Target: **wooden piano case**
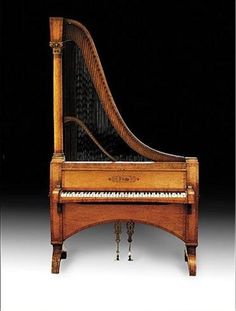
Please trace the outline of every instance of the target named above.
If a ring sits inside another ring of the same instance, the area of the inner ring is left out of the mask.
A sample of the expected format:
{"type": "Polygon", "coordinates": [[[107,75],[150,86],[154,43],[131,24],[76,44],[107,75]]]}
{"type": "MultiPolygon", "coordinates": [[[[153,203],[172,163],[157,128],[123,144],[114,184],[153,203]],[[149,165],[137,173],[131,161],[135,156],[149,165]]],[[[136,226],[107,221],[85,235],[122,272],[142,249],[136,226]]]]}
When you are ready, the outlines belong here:
{"type": "Polygon", "coordinates": [[[112,97],[94,44],[90,35],[83,25],[73,20],[54,17],[50,19],[50,32],[51,38],[50,45],[53,51],[54,109],[54,152],[50,166],[50,198],[51,242],[53,246],[52,265],[52,273],[59,273],[61,259],[66,258],[66,253],[63,249],[63,241],[83,229],[102,223],[128,221],[144,223],[161,228],[181,239],[186,244],[185,259],[187,261],[190,275],[196,275],[196,249],[198,241],[198,160],[194,157],[183,157],[164,153],[153,149],[144,144],[134,136],[121,117],[112,97]],[[133,197],[104,197],[96,194],[102,193],[131,193],[133,197]],[[76,196],[77,192],[88,193],[94,192],[94,196],[76,196]],[[145,193],[147,197],[137,197],[136,193],[145,193]],[[171,196],[170,193],[182,193],[183,196],[171,196]],[[67,192],[72,193],[71,197],[62,194],[67,192]],[[158,198],[151,195],[158,193],[158,198]]]}

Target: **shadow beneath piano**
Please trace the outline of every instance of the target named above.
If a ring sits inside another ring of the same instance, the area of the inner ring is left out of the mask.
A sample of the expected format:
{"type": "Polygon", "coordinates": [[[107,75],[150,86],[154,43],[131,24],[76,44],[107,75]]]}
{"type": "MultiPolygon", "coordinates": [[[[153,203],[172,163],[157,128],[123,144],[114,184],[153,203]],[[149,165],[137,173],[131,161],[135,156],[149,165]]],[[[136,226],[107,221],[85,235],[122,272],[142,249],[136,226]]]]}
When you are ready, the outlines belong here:
{"type": "MultiPolygon", "coordinates": [[[[186,266],[183,261],[184,251],[184,243],[174,236],[167,232],[156,227],[139,223],[135,223],[135,231],[133,236],[132,249],[133,263],[138,262],[142,262],[146,265],[155,263],[161,267],[164,262],[170,266],[178,266],[182,273],[186,273],[186,266]]],[[[69,261],[63,261],[63,270],[74,264],[78,267],[84,261],[96,261],[99,265],[107,261],[111,262],[111,258],[115,260],[115,253],[116,249],[115,238],[113,223],[106,224],[103,224],[84,230],[69,238],[65,243],[65,248],[68,252],[69,261]]],[[[122,230],[120,246],[120,262],[128,262],[128,246],[126,228],[126,223],[122,221],[122,230]]]]}

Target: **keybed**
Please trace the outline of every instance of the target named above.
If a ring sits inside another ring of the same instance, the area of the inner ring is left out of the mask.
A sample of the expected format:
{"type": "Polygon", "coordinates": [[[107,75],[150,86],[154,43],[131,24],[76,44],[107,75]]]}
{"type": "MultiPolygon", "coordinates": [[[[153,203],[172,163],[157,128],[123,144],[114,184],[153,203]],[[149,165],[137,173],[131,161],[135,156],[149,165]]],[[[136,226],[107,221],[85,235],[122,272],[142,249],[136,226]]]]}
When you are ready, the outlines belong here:
{"type": "Polygon", "coordinates": [[[62,191],[60,195],[62,199],[63,198],[79,198],[102,199],[100,198],[107,199],[121,199],[125,198],[142,199],[146,199],[151,198],[149,199],[162,198],[182,198],[182,199],[187,197],[187,193],[185,192],[139,192],[141,191],[135,192],[125,192],[99,191],[100,192],[94,191],[89,191],[91,192],[85,191],[76,192],[70,191],[62,191]]]}

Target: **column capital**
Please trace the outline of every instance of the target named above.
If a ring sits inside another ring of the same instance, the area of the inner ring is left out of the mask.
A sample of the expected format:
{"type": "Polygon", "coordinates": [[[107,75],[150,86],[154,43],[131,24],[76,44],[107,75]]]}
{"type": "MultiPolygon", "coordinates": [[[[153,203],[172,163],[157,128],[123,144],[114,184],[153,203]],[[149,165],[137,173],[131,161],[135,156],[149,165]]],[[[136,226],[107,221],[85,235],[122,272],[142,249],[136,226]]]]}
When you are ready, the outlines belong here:
{"type": "Polygon", "coordinates": [[[50,46],[53,50],[53,54],[61,54],[62,52],[63,46],[63,42],[52,42],[52,40],[49,44],[50,46]]]}

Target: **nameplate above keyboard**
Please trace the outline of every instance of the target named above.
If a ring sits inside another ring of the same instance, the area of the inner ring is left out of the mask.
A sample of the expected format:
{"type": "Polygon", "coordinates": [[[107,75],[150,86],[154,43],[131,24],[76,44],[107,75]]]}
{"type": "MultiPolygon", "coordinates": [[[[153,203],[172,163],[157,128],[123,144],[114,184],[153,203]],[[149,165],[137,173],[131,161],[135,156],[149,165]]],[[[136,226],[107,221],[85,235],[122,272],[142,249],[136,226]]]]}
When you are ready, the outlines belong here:
{"type": "Polygon", "coordinates": [[[151,192],[158,191],[162,192],[169,191],[174,191],[178,192],[185,191],[186,187],[186,170],[178,167],[174,168],[169,164],[164,167],[159,168],[158,164],[153,163],[143,164],[135,164],[124,165],[113,163],[115,164],[101,166],[101,164],[64,165],[62,172],[62,189],[70,191],[81,191],[79,190],[88,191],[119,191],[123,192],[136,191],[147,191],[151,192]]]}

